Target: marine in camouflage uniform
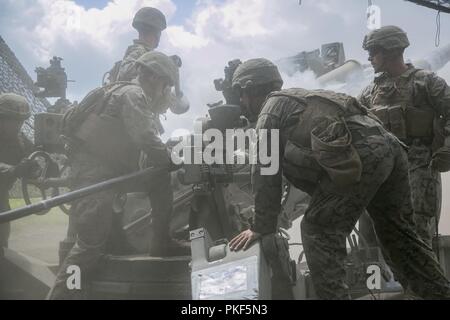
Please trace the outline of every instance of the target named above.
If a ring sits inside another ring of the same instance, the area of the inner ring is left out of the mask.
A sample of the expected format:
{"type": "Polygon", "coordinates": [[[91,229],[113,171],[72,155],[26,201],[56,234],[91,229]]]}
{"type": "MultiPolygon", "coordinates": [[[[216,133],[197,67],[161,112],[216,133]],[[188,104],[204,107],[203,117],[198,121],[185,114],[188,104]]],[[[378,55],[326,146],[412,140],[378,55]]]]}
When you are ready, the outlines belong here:
{"type": "MultiPolygon", "coordinates": [[[[147,52],[151,52],[158,47],[162,31],[166,28],[166,20],[164,14],[158,9],[150,7],[143,7],[135,15],[132,25],[139,33],[139,39],[133,40],[133,44],[128,47],[122,60],[117,62],[109,72],[110,82],[127,81],[133,81],[138,75],[138,67],[135,62],[147,52]]],[[[66,239],[60,245],[60,262],[64,258],[68,251],[74,244],[74,230],[72,217],[69,222],[68,230],[66,239]]],[[[163,130],[158,118],[158,124],[159,130],[163,130]]]]}
{"type": "MultiPolygon", "coordinates": [[[[0,212],[2,212],[10,210],[9,199],[9,191],[18,178],[29,177],[33,174],[36,163],[25,158],[32,150],[33,145],[20,131],[24,121],[30,116],[30,110],[27,100],[21,96],[10,93],[0,94],[0,212]]],[[[4,223],[0,225],[0,283],[4,283],[1,278],[4,273],[1,269],[4,264],[3,257],[3,248],[8,247],[8,240],[10,232],[10,223],[4,223]]]]}
{"type": "Polygon", "coordinates": [[[384,125],[408,146],[409,171],[416,225],[416,229],[422,240],[431,246],[433,235],[436,231],[440,215],[442,196],[440,172],[438,166],[432,164],[433,158],[446,157],[450,146],[450,89],[444,80],[432,72],[415,68],[412,64],[404,64],[403,59],[403,50],[410,45],[406,33],[398,27],[392,26],[385,26],[368,34],[364,39],[363,48],[369,51],[369,60],[374,66],[376,72],[382,72],[375,79],[373,83],[363,90],[359,98],[360,102],[372,110],[382,121],[384,125]]]}
{"type": "MultiPolygon", "coordinates": [[[[133,40],[133,44],[128,47],[122,61],[117,62],[110,72],[110,78],[111,82],[118,81],[132,81],[137,77],[138,73],[136,62],[142,55],[156,49],[159,45],[161,34],[167,27],[166,19],[163,13],[158,9],[150,7],[143,7],[135,14],[132,25],[139,33],[139,39],[133,40]]],[[[176,114],[181,114],[189,111],[189,103],[186,98],[181,92],[179,88],[179,75],[177,71],[177,77],[175,83],[176,95],[170,94],[171,101],[169,106],[171,111],[176,114]]],[[[181,59],[177,56],[172,56],[173,61],[181,67],[181,59]]]]}
{"type": "MultiPolygon", "coordinates": [[[[159,137],[159,127],[156,113],[161,109],[161,103],[158,99],[166,86],[173,86],[176,68],[171,59],[161,53],[154,51],[142,56],[137,62],[139,66],[139,76],[136,82],[121,82],[108,85],[101,89],[104,93],[101,99],[83,122],[75,127],[70,127],[70,119],[76,119],[76,113],[66,114],[67,127],[72,141],[70,146],[72,169],[72,188],[77,189],[138,170],[142,152],[147,158],[147,166],[167,168],[170,164],[169,153],[159,137]]],[[[129,191],[131,186],[126,186],[119,189],[108,190],[75,201],[71,209],[76,228],[77,238],[75,245],[68,254],[61,266],[54,286],[49,297],[53,299],[67,299],[86,298],[88,281],[94,272],[100,268],[103,255],[109,253],[121,254],[127,249],[124,245],[125,240],[121,230],[121,219],[113,211],[113,200],[119,191],[129,191]],[[66,283],[69,276],[66,271],[70,265],[76,265],[80,267],[82,279],[82,290],[68,290],[66,283]]],[[[173,194],[171,187],[169,170],[164,170],[143,185],[149,193],[153,216],[153,237],[150,241],[150,254],[154,256],[167,255],[171,241],[169,234],[169,223],[172,211],[173,194]]],[[[80,108],[98,91],[94,91],[76,108],[80,108]]]]}
{"type": "Polygon", "coordinates": [[[312,198],[301,224],[302,242],[316,292],[320,299],[349,299],[348,287],[345,282],[346,237],[350,234],[363,211],[367,209],[372,219],[384,253],[399,272],[407,278],[416,295],[426,298],[450,298],[450,286],[433,254],[432,250],[419,239],[413,228],[413,212],[410,197],[407,156],[397,138],[383,128],[376,118],[372,118],[355,98],[329,91],[296,89],[277,91],[283,83],[276,67],[266,59],[254,59],[246,62],[237,69],[233,78],[233,84],[241,89],[241,105],[252,113],[259,116],[256,129],[279,129],[279,151],[282,168],[274,175],[261,175],[262,165],[256,165],[252,176],[255,195],[255,207],[256,215],[254,225],[233,239],[229,244],[234,251],[246,246],[262,235],[276,232],[277,218],[280,212],[282,173],[297,187],[311,194],[312,198]]]}
{"type": "Polygon", "coordinates": [[[117,76],[116,81],[130,81],[136,78],[138,72],[135,63],[142,55],[155,49],[158,47],[162,31],[166,29],[167,26],[164,14],[158,9],[150,7],[143,7],[135,15],[132,25],[139,33],[139,39],[134,40],[132,45],[128,47],[122,61],[121,61],[117,76]]]}

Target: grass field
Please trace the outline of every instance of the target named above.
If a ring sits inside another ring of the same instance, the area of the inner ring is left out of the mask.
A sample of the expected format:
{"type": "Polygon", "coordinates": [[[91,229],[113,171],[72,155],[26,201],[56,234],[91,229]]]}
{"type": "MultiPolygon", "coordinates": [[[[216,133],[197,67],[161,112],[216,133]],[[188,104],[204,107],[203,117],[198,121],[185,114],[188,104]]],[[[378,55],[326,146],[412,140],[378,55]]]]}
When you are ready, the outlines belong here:
{"type": "MultiPolygon", "coordinates": [[[[65,237],[68,221],[68,216],[57,207],[50,210],[50,212],[44,215],[33,215],[11,222],[11,233],[9,241],[9,248],[19,251],[36,258],[51,263],[56,263],[58,260],[58,250],[59,244],[65,237]]],[[[10,204],[12,208],[17,208],[25,205],[23,199],[10,199],[10,204]]]]}

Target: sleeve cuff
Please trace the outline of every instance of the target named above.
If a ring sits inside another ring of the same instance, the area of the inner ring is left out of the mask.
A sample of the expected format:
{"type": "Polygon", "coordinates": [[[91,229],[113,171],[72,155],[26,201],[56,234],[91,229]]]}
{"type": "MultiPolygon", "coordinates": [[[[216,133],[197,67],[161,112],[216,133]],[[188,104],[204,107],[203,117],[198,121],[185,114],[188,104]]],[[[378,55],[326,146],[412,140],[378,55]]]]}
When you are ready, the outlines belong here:
{"type": "Polygon", "coordinates": [[[277,218],[267,218],[262,221],[262,219],[261,219],[256,216],[255,218],[255,222],[253,224],[250,229],[253,231],[258,233],[262,235],[275,233],[277,229],[277,218]]]}

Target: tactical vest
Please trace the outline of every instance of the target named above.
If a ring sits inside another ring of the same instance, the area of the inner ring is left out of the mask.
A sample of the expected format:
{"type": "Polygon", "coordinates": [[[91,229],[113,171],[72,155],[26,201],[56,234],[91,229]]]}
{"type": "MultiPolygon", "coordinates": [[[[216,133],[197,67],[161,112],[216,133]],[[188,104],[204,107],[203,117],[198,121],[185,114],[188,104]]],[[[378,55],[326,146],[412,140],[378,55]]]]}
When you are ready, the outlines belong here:
{"type": "Polygon", "coordinates": [[[323,90],[289,89],[273,93],[268,97],[285,96],[297,100],[304,108],[299,117],[299,123],[292,131],[286,145],[283,160],[283,168],[286,178],[297,187],[309,193],[313,190],[323,175],[327,174],[336,185],[344,187],[358,182],[361,178],[362,166],[359,156],[352,144],[352,135],[347,123],[346,119],[356,115],[368,115],[367,110],[353,97],[344,94],[323,90]]]}
{"type": "Polygon", "coordinates": [[[138,86],[134,83],[130,82],[118,82],[94,90],[87,95],[78,106],[70,109],[66,112],[63,118],[63,133],[75,146],[73,149],[89,153],[105,162],[105,164],[121,172],[127,172],[136,170],[138,166],[140,151],[134,144],[125,129],[122,119],[104,112],[107,105],[113,93],[125,86],[131,85],[138,86]]]}
{"type": "Polygon", "coordinates": [[[421,79],[426,75],[426,71],[410,68],[406,73],[395,80],[387,78],[385,81],[381,81],[387,76],[383,75],[375,82],[376,90],[372,90],[371,103],[372,110],[377,117],[383,122],[384,127],[400,139],[408,143],[409,140],[418,138],[424,141],[428,141],[427,144],[431,144],[434,134],[435,123],[438,119],[425,94],[427,91],[426,82],[421,79]]]}
{"type": "Polygon", "coordinates": [[[125,53],[124,58],[120,61],[116,62],[112,70],[113,76],[111,77],[112,81],[130,81],[136,78],[138,74],[137,66],[136,68],[134,61],[138,60],[142,56],[146,53],[153,50],[146,45],[139,41],[134,40],[134,43],[128,47],[125,53]],[[125,62],[132,62],[132,67],[131,65],[125,74],[122,69],[124,67],[121,65],[125,62]]]}

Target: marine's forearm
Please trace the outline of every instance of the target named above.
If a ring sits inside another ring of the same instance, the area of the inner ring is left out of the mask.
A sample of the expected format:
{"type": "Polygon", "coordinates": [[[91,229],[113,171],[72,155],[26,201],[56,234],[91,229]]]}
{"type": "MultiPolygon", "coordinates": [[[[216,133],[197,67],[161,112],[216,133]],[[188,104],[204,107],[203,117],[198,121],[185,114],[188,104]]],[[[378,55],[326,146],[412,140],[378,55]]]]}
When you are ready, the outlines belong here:
{"type": "MultiPolygon", "coordinates": [[[[260,172],[256,172],[253,177],[253,182],[255,198],[255,220],[251,229],[256,232],[262,234],[275,233],[278,219],[281,209],[281,186],[282,182],[281,173],[274,175],[261,175],[260,172]]],[[[259,167],[255,170],[259,171],[259,167]]]]}

